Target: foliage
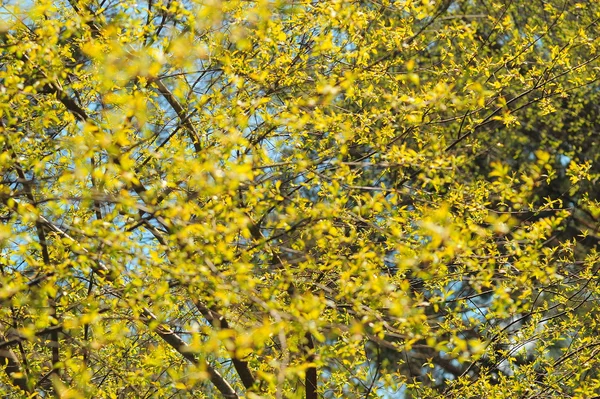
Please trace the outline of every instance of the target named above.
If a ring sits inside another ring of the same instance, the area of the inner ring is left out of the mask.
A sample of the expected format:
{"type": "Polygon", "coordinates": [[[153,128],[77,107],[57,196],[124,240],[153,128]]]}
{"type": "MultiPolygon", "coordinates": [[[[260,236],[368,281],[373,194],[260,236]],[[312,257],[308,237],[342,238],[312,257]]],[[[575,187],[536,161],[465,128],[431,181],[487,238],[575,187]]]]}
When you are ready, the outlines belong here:
{"type": "Polygon", "coordinates": [[[0,389],[5,397],[117,398],[178,397],[318,398],[419,397],[590,397],[600,392],[598,322],[599,159],[597,122],[600,110],[597,40],[600,3],[581,0],[511,1],[368,1],[38,0],[3,4],[0,11],[0,218],[0,364],[0,389]]]}

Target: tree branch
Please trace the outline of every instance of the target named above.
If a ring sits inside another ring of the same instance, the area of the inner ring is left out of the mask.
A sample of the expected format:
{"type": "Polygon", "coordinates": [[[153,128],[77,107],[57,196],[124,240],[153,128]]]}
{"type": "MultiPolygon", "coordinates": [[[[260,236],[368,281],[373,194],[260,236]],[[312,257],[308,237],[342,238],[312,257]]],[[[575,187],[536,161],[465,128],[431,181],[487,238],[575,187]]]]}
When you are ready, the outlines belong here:
{"type": "MultiPolygon", "coordinates": [[[[305,399],[317,399],[317,383],[318,385],[317,376],[317,371],[316,366],[312,365],[306,370],[305,379],[305,386],[306,392],[305,399]]],[[[305,333],[305,339],[307,340],[306,349],[308,354],[307,361],[309,363],[314,363],[315,359],[314,348],[314,343],[313,338],[309,331],[305,333]]]]}
{"type": "MultiPolygon", "coordinates": [[[[255,379],[248,365],[248,362],[241,360],[235,355],[235,347],[229,351],[234,366],[244,386],[249,389],[255,384],[255,379]]],[[[221,329],[230,329],[229,325],[226,319],[216,311],[207,307],[199,301],[193,301],[196,307],[207,321],[209,321],[212,325],[221,329]]]]}
{"type": "MultiPolygon", "coordinates": [[[[225,398],[238,399],[239,397],[231,385],[223,377],[218,371],[205,361],[199,359],[193,352],[189,350],[189,346],[174,332],[167,326],[161,324],[153,331],[158,335],[170,346],[191,363],[204,369],[208,372],[210,380],[213,384],[221,393],[225,398]]],[[[148,309],[144,309],[143,314],[143,319],[146,325],[148,325],[153,321],[157,321],[156,317],[148,309]]]]}
{"type": "Polygon", "coordinates": [[[13,351],[9,349],[0,349],[0,363],[4,365],[5,372],[11,381],[13,385],[28,393],[32,392],[30,388],[29,389],[28,379],[26,375],[22,370],[18,359],[13,351]]]}

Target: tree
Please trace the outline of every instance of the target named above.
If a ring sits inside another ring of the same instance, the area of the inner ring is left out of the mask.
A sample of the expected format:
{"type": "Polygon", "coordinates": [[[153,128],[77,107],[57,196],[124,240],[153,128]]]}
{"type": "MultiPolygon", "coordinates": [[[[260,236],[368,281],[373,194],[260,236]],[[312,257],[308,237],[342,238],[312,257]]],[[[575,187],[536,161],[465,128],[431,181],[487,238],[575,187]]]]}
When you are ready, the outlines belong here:
{"type": "Polygon", "coordinates": [[[0,274],[0,390],[7,397],[224,397],[228,398],[517,397],[591,397],[599,391],[597,353],[599,203],[597,183],[600,171],[596,125],[599,112],[597,33],[600,3],[574,0],[516,1],[183,1],[39,0],[2,6],[0,25],[0,151],[0,274]]]}

